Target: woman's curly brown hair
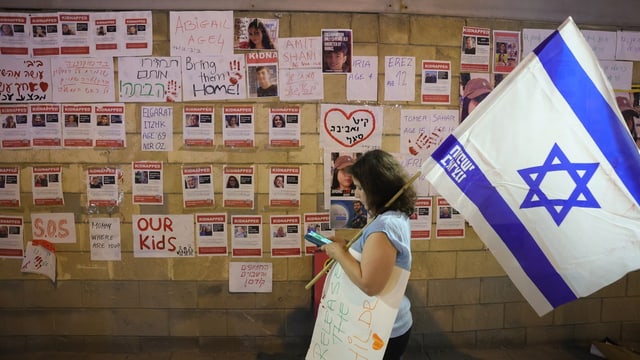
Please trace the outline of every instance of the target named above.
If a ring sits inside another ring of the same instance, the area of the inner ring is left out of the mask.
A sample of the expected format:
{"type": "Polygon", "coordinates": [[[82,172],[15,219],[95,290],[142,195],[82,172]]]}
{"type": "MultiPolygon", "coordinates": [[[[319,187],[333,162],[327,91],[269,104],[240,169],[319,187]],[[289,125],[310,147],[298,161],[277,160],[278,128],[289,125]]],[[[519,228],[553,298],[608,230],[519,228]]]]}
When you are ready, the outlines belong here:
{"type": "Polygon", "coordinates": [[[414,212],[414,208],[416,196],[416,192],[413,186],[409,186],[392,204],[385,206],[388,201],[409,181],[409,177],[405,170],[397,159],[389,153],[382,150],[371,150],[362,155],[352,166],[345,168],[346,172],[350,174],[358,180],[362,189],[366,194],[367,210],[377,215],[389,210],[395,210],[403,212],[409,216],[414,212]]]}

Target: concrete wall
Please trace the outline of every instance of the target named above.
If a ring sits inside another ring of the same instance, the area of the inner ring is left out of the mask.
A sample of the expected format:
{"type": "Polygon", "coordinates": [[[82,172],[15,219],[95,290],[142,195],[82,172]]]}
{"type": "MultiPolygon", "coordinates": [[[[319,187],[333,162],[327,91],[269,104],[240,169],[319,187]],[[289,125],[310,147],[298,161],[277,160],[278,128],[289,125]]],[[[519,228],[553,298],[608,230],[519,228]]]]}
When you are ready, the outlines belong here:
{"type": "MultiPolygon", "coordinates": [[[[31,212],[43,212],[31,206],[30,166],[61,163],[66,205],[50,211],[76,213],[78,244],[57,244],[58,280],[55,285],[39,276],[20,273],[20,260],[0,258],[0,353],[42,349],[108,351],[194,348],[228,350],[240,347],[271,352],[304,352],[313,327],[312,292],[303,288],[312,277],[312,257],[271,259],[267,251],[261,260],[274,263],[273,293],[229,294],[228,289],[228,267],[231,257],[200,257],[184,259],[146,259],[133,257],[131,219],[133,214],[150,213],[179,214],[201,212],[183,209],[180,170],[182,164],[212,164],[219,175],[224,164],[255,164],[258,172],[257,202],[256,211],[239,211],[218,206],[207,211],[234,214],[262,214],[266,222],[269,215],[284,213],[268,206],[268,181],[268,168],[275,164],[292,164],[302,166],[302,207],[285,212],[302,214],[322,210],[322,150],[318,144],[317,120],[320,103],[302,103],[302,148],[279,150],[269,149],[267,123],[256,123],[256,149],[241,151],[219,147],[212,151],[188,150],[178,146],[174,152],[140,153],[140,104],[126,105],[128,149],[109,151],[36,150],[0,152],[0,165],[19,164],[22,172],[22,200],[25,205],[20,211],[2,210],[3,214],[22,215],[28,223],[31,212]],[[165,206],[132,206],[131,185],[125,182],[123,203],[112,216],[121,217],[123,254],[120,262],[90,261],[88,214],[84,201],[86,186],[83,179],[87,166],[119,165],[129,180],[132,160],[163,160],[165,165],[165,206]]],[[[587,342],[608,337],[623,342],[640,342],[640,272],[632,273],[593,295],[565,305],[544,316],[538,317],[470,227],[465,239],[413,242],[414,263],[408,290],[415,320],[411,347],[488,346],[536,344],[571,341],[587,342]]],[[[324,13],[280,12],[280,36],[318,36],[323,28],[353,28],[356,55],[402,55],[452,61],[455,85],[458,77],[460,33],[464,25],[514,31],[526,28],[556,28],[557,23],[531,22],[422,15],[356,13],[324,13]]],[[[384,150],[399,151],[399,109],[423,108],[418,102],[397,104],[380,101],[384,108],[384,150]]],[[[169,56],[168,11],[154,12],[154,56],[169,56]]],[[[325,103],[346,103],[345,76],[325,76],[325,103]]],[[[174,104],[175,144],[181,144],[181,103],[174,104]]],[[[257,118],[265,117],[273,101],[252,99],[257,118]]],[[[271,12],[238,12],[237,16],[273,17],[271,12]]],[[[215,142],[221,144],[221,125],[217,121],[215,142]]],[[[635,64],[634,83],[640,82],[640,72],[635,64]]],[[[217,120],[224,102],[216,102],[217,120]]],[[[25,239],[31,239],[30,226],[27,222],[25,239]]],[[[216,204],[222,204],[220,191],[216,192],[216,204]]],[[[381,69],[379,99],[383,98],[381,69]]],[[[457,86],[452,86],[453,98],[457,99],[457,86]]],[[[216,179],[216,189],[221,189],[220,179],[216,179]]],[[[593,29],[616,30],[612,26],[593,29]]],[[[456,99],[449,108],[458,108],[456,99]]],[[[418,68],[415,81],[420,81],[418,68]]]]}

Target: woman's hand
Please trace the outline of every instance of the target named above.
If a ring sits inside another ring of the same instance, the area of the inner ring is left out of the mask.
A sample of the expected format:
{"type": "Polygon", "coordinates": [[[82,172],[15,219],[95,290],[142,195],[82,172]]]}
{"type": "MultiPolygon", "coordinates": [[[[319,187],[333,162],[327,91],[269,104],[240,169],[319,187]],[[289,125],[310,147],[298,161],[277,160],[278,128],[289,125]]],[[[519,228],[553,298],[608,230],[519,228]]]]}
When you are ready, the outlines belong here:
{"type": "Polygon", "coordinates": [[[332,242],[321,247],[320,246],[320,250],[325,252],[329,257],[335,259],[340,256],[347,252],[346,243],[345,239],[341,237],[333,235],[328,237],[332,242]]]}

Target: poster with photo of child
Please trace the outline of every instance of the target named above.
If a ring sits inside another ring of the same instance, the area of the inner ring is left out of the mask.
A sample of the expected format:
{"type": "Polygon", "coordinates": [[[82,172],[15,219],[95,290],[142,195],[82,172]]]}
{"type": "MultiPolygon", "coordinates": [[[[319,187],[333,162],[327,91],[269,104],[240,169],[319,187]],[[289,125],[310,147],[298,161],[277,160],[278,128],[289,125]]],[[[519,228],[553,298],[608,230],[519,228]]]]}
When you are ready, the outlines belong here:
{"type": "Polygon", "coordinates": [[[351,62],[353,51],[352,34],[352,30],[344,29],[322,29],[322,36],[323,62],[323,73],[352,73],[352,60],[351,62]]]}

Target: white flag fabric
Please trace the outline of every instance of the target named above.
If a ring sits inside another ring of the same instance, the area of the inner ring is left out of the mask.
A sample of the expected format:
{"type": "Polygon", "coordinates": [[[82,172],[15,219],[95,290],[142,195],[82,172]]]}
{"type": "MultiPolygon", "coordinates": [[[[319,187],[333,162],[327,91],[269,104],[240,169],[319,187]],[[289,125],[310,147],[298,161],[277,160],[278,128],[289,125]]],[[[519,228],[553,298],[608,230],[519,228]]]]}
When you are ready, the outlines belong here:
{"type": "Polygon", "coordinates": [[[435,151],[420,169],[427,179],[469,222],[523,295],[540,316],[563,304],[588,295],[640,268],[640,155],[618,109],[613,91],[589,46],[572,19],[568,19],[530,54],[470,115],[435,151]]]}

